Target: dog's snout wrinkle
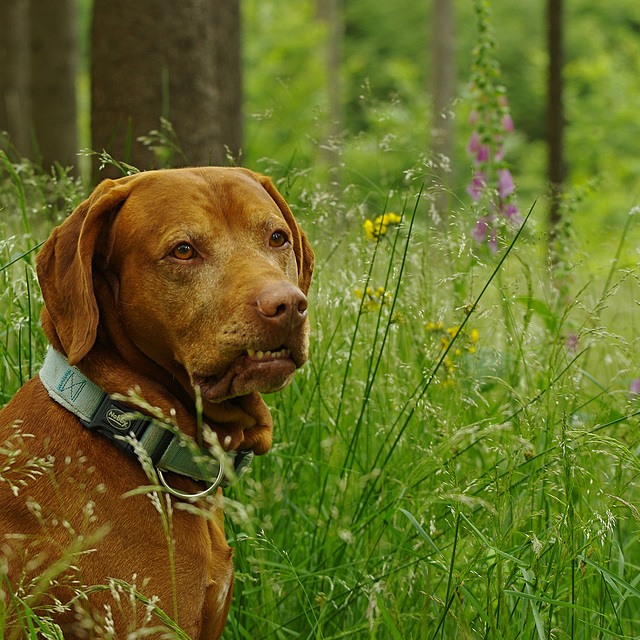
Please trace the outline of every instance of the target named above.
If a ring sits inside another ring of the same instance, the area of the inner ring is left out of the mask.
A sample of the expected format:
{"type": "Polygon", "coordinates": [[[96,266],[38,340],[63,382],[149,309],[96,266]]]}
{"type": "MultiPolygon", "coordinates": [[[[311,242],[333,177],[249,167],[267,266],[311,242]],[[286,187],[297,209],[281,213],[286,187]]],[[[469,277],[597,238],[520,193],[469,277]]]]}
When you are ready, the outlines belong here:
{"type": "Polygon", "coordinates": [[[281,326],[290,325],[298,325],[306,319],[308,303],[306,297],[299,288],[290,283],[279,283],[268,287],[260,293],[255,302],[258,313],[264,321],[281,326]]]}

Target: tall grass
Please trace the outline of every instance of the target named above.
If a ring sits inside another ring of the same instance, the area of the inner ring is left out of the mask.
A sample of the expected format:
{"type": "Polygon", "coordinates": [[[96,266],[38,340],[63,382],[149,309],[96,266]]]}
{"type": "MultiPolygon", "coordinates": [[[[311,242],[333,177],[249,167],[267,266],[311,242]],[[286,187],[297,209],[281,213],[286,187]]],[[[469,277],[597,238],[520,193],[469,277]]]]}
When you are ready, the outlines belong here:
{"type": "MultiPolygon", "coordinates": [[[[317,267],[310,296],[312,343],[310,360],[287,390],[267,397],[275,422],[275,445],[226,496],[227,533],[235,552],[236,586],[225,638],[394,639],[634,638],[640,636],[640,515],[637,502],[640,398],[630,385],[638,375],[638,272],[629,266],[623,229],[616,263],[602,276],[594,276],[588,262],[572,265],[574,253],[566,253],[566,270],[547,263],[540,208],[534,207],[526,225],[493,255],[469,239],[473,215],[462,207],[438,226],[429,215],[433,193],[419,180],[407,182],[401,191],[362,194],[354,184],[345,186],[342,195],[318,189],[311,172],[290,169],[280,182],[317,252],[317,267]],[[365,237],[363,220],[391,212],[402,215],[403,223],[373,242],[365,237]]],[[[0,246],[0,395],[4,403],[39,366],[46,346],[37,321],[41,302],[33,267],[35,250],[54,224],[80,199],[80,186],[63,173],[49,177],[26,165],[15,166],[4,159],[0,176],[2,242],[0,246]]],[[[0,622],[29,632],[47,624],[46,617],[9,597],[4,600],[0,622]]]]}
{"type": "Polygon", "coordinates": [[[231,522],[239,577],[227,637],[376,638],[574,638],[635,637],[638,633],[638,557],[636,504],[639,397],[628,389],[637,372],[636,338],[637,275],[612,269],[604,281],[594,281],[587,269],[574,268],[562,277],[541,258],[546,249],[534,223],[495,256],[476,252],[464,231],[471,224],[464,211],[453,215],[445,232],[430,228],[425,203],[418,203],[419,189],[408,188],[403,198],[416,203],[416,216],[407,206],[399,233],[371,245],[355,223],[343,239],[331,234],[336,222],[306,220],[312,238],[319,243],[319,266],[312,295],[314,325],[312,362],[287,391],[271,398],[277,425],[275,450],[257,466],[252,477],[234,489],[233,496],[241,505],[231,522]],[[353,295],[353,288],[382,283],[391,297],[374,313],[353,295]],[[479,338],[469,350],[469,335],[475,329],[479,338]]]}

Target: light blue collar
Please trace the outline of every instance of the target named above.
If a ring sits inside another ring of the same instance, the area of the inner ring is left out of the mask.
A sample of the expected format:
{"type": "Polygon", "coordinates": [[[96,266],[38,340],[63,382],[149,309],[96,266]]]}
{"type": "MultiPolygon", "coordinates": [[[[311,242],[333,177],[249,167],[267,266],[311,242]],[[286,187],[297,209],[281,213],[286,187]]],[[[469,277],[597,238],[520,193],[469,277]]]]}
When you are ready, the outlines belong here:
{"type": "Polygon", "coordinates": [[[157,470],[159,478],[168,491],[181,498],[203,497],[219,486],[227,486],[231,483],[228,475],[238,480],[250,466],[254,453],[250,450],[214,455],[208,450],[197,446],[193,441],[187,442],[187,437],[172,432],[168,426],[147,416],[142,416],[114,400],[75,367],[70,366],[63,355],[49,347],[39,377],[52,398],[78,417],[81,423],[89,429],[100,432],[121,450],[132,455],[139,456],[126,436],[135,438],[157,470]],[[169,487],[164,479],[163,472],[173,472],[195,480],[212,483],[208,489],[198,494],[185,494],[169,487]],[[225,475],[225,462],[234,472],[225,475]]]}

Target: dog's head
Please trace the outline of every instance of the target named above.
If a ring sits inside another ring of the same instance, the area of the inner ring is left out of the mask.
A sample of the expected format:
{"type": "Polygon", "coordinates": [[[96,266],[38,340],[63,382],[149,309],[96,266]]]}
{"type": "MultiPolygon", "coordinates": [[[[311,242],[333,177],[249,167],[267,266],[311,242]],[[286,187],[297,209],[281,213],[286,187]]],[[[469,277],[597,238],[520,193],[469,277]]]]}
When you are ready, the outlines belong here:
{"type": "Polygon", "coordinates": [[[313,252],[289,207],[268,178],[244,169],[210,167],[147,172],[113,181],[105,180],[51,235],[37,257],[37,272],[45,303],[42,323],[51,342],[66,354],[71,364],[80,363],[99,341],[118,350],[127,358],[141,357],[168,372],[193,397],[197,386],[205,401],[216,403],[256,391],[269,392],[283,388],[308,356],[307,294],[313,270],[313,252]]]}

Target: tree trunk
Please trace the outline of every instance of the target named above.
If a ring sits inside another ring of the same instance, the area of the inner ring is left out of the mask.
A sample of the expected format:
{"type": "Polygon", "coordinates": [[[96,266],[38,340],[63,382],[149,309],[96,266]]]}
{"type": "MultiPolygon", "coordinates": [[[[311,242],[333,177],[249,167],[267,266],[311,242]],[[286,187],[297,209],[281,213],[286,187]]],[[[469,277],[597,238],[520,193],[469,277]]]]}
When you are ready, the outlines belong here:
{"type": "Polygon", "coordinates": [[[432,50],[431,48],[433,106],[432,147],[435,158],[438,181],[435,205],[437,212],[442,219],[446,218],[450,207],[450,169],[453,150],[453,122],[451,110],[455,92],[456,71],[455,64],[453,0],[434,0],[432,16],[432,50]]]}
{"type": "Polygon", "coordinates": [[[240,0],[216,0],[213,4],[215,35],[214,40],[216,59],[214,63],[217,94],[219,98],[219,117],[222,121],[220,140],[224,153],[219,152],[215,164],[222,164],[227,150],[235,160],[240,157],[243,141],[243,128],[242,105],[243,100],[242,81],[241,31],[240,0]]]}
{"type": "Polygon", "coordinates": [[[65,165],[77,164],[76,71],[77,62],[76,55],[75,7],[74,0],[31,0],[29,6],[30,50],[30,98],[35,150],[35,158],[41,162],[44,169],[48,170],[55,162],[65,165]]]}
{"type": "Polygon", "coordinates": [[[29,112],[28,83],[29,74],[28,59],[27,0],[0,0],[0,129],[8,133],[10,146],[0,142],[0,148],[11,154],[11,146],[16,150],[19,156],[28,156],[30,151],[29,136],[28,130],[30,117],[29,112]]]}
{"type": "Polygon", "coordinates": [[[563,186],[566,176],[566,167],[564,159],[563,138],[565,124],[563,106],[563,66],[564,62],[563,45],[563,0],[548,0],[547,9],[549,65],[548,70],[548,105],[547,122],[548,160],[548,176],[550,192],[549,224],[551,241],[555,238],[561,219],[561,199],[563,186]]]}
{"type": "Polygon", "coordinates": [[[341,71],[343,28],[341,9],[341,0],[316,0],[316,12],[318,19],[325,23],[327,30],[327,35],[325,47],[325,62],[328,111],[328,121],[320,143],[320,159],[327,164],[335,184],[339,184],[340,178],[339,154],[336,147],[337,140],[341,137],[344,127],[344,118],[342,105],[341,80],[341,71]]]}
{"type": "Polygon", "coordinates": [[[118,162],[124,160],[142,170],[161,166],[222,164],[226,156],[225,145],[235,154],[239,153],[241,142],[241,110],[239,0],[135,0],[95,0],[92,28],[92,145],[95,151],[107,150],[118,162]],[[155,136],[153,144],[142,144],[139,139],[154,131],[161,131],[161,117],[172,124],[179,152],[173,147],[170,135],[155,136]]]}

